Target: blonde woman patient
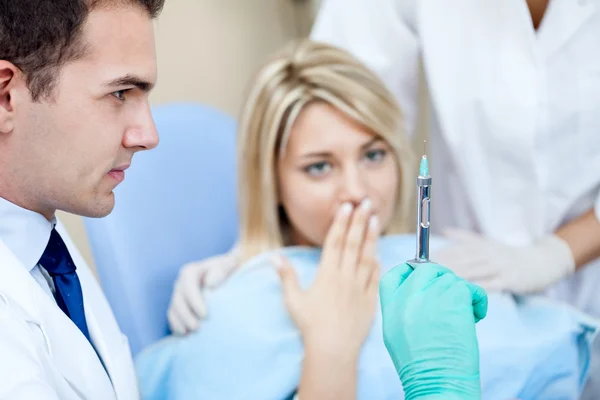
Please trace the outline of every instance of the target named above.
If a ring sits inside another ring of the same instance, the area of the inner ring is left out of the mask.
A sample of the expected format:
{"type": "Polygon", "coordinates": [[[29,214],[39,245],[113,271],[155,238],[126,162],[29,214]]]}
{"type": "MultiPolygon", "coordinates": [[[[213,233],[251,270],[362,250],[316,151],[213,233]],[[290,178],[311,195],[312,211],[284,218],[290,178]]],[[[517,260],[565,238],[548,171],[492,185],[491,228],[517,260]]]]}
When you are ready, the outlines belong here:
{"type": "MultiPolygon", "coordinates": [[[[240,228],[239,242],[229,253],[186,265],[182,269],[176,283],[168,314],[169,325],[174,333],[183,334],[196,330],[208,312],[200,290],[216,287],[242,263],[261,253],[286,246],[324,246],[336,215],[346,212],[357,232],[368,231],[365,239],[370,250],[379,234],[407,232],[410,198],[414,182],[413,170],[414,160],[407,137],[402,128],[401,114],[393,98],[376,76],[347,53],[331,46],[307,41],[298,44],[292,44],[258,73],[245,105],[238,137],[240,228]]],[[[293,287],[293,277],[284,260],[280,270],[292,308],[298,306],[293,287]]],[[[341,250],[325,247],[326,253],[341,250]]]]}

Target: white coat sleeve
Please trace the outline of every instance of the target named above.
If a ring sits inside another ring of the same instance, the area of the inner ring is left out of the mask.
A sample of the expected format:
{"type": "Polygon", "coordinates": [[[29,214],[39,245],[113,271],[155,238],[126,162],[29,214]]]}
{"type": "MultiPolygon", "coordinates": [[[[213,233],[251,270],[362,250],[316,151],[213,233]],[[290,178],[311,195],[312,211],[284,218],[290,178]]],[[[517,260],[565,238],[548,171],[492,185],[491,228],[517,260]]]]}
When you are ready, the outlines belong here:
{"type": "Polygon", "coordinates": [[[27,339],[31,333],[28,328],[22,325],[22,321],[18,321],[6,308],[2,309],[3,305],[0,299],[0,400],[61,400],[52,386],[37,357],[36,349],[27,339]]]}
{"type": "Polygon", "coordinates": [[[414,132],[418,113],[419,45],[415,20],[415,0],[323,0],[322,4],[311,33],[312,40],[328,43],[347,50],[378,74],[396,98],[403,113],[407,131],[411,136],[414,132]]]}

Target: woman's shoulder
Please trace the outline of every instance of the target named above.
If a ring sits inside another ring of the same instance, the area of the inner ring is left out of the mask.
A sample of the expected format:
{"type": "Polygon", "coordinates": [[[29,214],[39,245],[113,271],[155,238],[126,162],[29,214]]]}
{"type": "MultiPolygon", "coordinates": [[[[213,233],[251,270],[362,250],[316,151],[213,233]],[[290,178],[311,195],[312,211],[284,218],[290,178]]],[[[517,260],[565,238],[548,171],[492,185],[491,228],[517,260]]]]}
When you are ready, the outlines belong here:
{"type": "Polygon", "coordinates": [[[216,254],[199,260],[188,263],[188,264],[207,265],[215,265],[226,263],[241,263],[241,257],[240,259],[241,252],[238,243],[235,243],[229,250],[223,253],[216,254]]]}
{"type": "Polygon", "coordinates": [[[238,252],[237,248],[233,248],[225,253],[220,254],[211,256],[207,258],[190,263],[188,264],[192,264],[200,265],[204,266],[208,268],[217,266],[222,265],[226,265],[239,264],[239,259],[238,252]]]}

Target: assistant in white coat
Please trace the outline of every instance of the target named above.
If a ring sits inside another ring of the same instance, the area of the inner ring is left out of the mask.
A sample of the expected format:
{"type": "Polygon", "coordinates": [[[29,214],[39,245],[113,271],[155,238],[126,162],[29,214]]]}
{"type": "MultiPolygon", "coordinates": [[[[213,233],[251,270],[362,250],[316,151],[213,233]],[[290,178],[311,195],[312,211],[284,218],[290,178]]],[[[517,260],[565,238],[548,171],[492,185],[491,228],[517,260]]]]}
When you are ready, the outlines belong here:
{"type": "Polygon", "coordinates": [[[495,289],[527,292],[546,288],[549,294],[600,317],[600,264],[600,151],[600,0],[506,0],[492,1],[470,0],[450,1],[440,0],[324,0],[311,35],[313,39],[337,45],[350,51],[375,71],[395,94],[405,115],[408,133],[413,132],[417,115],[417,86],[421,60],[427,83],[432,114],[430,137],[431,168],[436,179],[432,209],[432,230],[439,232],[447,228],[458,228],[456,252],[435,258],[469,279],[495,289]],[[496,256],[502,253],[510,263],[500,262],[496,256]]]}

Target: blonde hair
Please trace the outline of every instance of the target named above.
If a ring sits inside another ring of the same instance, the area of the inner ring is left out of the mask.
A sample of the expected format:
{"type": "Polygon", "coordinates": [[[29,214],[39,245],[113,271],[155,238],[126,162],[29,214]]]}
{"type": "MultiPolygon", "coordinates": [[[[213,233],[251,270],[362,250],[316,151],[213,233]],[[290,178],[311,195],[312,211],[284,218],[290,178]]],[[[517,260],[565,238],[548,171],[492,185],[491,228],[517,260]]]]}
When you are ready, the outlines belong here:
{"type": "Polygon", "coordinates": [[[238,145],[238,183],[240,219],[239,254],[242,261],[260,253],[287,245],[278,206],[277,191],[276,163],[285,146],[292,126],[303,108],[311,102],[319,101],[327,103],[387,142],[392,149],[397,161],[399,181],[396,209],[386,233],[407,232],[413,179],[412,167],[414,158],[407,135],[403,127],[402,115],[393,96],[375,74],[347,52],[332,46],[308,40],[293,43],[260,69],[251,88],[244,107],[239,130],[238,145]]]}

